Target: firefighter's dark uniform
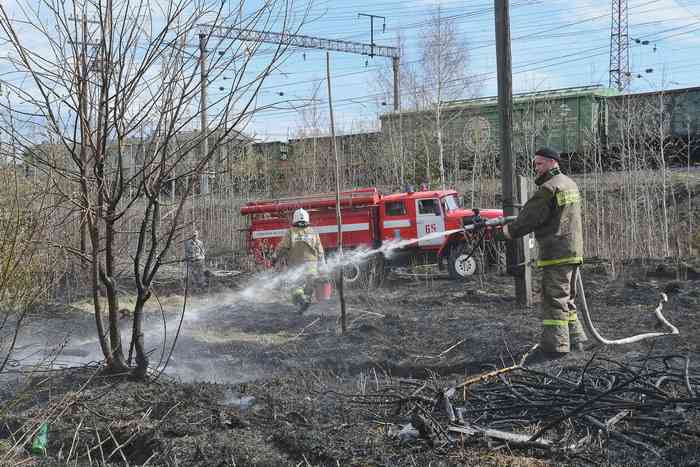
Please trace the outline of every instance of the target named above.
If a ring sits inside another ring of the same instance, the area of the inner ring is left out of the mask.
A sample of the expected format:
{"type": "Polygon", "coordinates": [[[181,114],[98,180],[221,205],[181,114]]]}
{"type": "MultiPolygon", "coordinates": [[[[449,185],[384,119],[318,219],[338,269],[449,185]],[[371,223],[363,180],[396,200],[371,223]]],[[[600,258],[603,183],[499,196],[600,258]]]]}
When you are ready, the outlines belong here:
{"type": "Polygon", "coordinates": [[[583,260],[583,249],[581,207],[581,197],[576,183],[568,177],[562,174],[557,167],[539,177],[535,182],[539,187],[537,191],[524,207],[515,221],[508,225],[508,232],[513,239],[534,232],[539,248],[540,259],[537,264],[542,270],[543,320],[543,330],[541,342],[542,350],[546,352],[569,352],[571,347],[586,341],[587,337],[582,325],[578,319],[574,302],[576,294],[576,275],[583,260]]]}
{"type": "Polygon", "coordinates": [[[288,268],[293,269],[298,269],[299,277],[291,291],[293,302],[302,307],[309,305],[318,277],[318,264],[324,260],[324,250],[318,234],[310,226],[302,227],[292,226],[287,232],[278,246],[276,256],[277,258],[286,257],[288,268]]]}

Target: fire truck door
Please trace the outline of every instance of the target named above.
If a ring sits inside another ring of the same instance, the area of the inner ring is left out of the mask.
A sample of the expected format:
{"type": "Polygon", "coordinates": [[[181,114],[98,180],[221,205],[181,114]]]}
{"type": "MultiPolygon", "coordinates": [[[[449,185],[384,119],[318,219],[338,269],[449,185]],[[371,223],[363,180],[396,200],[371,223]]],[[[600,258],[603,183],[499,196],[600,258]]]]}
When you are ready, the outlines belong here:
{"type": "Polygon", "coordinates": [[[430,198],[428,199],[420,199],[416,200],[416,223],[419,242],[419,247],[430,246],[440,246],[444,241],[444,237],[437,232],[444,232],[445,228],[444,220],[440,206],[440,200],[436,198],[430,198]]]}

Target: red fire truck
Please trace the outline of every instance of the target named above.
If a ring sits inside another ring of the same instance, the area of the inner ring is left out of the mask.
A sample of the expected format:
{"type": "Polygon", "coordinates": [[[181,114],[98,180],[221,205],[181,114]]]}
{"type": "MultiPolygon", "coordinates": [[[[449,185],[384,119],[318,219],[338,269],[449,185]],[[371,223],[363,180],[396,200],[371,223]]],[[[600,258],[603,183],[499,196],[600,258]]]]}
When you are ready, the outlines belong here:
{"type": "MultiPolygon", "coordinates": [[[[375,188],[364,188],[340,193],[342,220],[343,249],[365,247],[379,250],[366,264],[356,266],[345,272],[345,279],[352,282],[369,270],[384,272],[386,267],[404,266],[408,264],[424,264],[437,261],[442,270],[446,262],[450,277],[460,279],[502,264],[504,255],[495,242],[491,241],[492,232],[488,230],[463,231],[462,227],[471,224],[476,216],[480,216],[484,221],[503,216],[500,209],[467,209],[460,207],[458,192],[453,190],[436,190],[408,192],[383,195],[375,188]],[[388,255],[381,253],[380,247],[398,239],[404,246],[388,255]]],[[[289,227],[293,211],[302,207],[309,212],[311,225],[318,232],[326,252],[332,252],[337,246],[336,198],[334,192],[291,198],[250,202],[241,207],[241,214],[251,216],[246,238],[249,251],[260,264],[269,264],[270,255],[289,227]]]]}

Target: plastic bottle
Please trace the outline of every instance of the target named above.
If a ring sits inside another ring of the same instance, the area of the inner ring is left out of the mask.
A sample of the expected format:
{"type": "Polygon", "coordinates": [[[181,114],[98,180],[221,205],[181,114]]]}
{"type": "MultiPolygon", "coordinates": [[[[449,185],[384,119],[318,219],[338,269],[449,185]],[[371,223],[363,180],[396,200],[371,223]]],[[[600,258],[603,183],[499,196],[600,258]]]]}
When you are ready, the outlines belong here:
{"type": "Polygon", "coordinates": [[[42,423],[38,431],[33,440],[31,448],[31,453],[34,455],[46,455],[46,451],[48,439],[48,427],[47,423],[42,423]]]}

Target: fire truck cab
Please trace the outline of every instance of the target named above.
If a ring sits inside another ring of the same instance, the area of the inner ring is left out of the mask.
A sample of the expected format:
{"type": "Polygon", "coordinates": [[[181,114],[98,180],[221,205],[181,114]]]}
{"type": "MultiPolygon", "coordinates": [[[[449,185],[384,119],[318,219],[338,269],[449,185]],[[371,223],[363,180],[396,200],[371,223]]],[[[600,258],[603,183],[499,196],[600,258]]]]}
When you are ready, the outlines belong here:
{"type": "MultiPolygon", "coordinates": [[[[449,275],[455,279],[461,279],[500,264],[502,254],[491,240],[491,232],[465,232],[461,227],[471,224],[476,215],[485,220],[502,216],[502,211],[497,209],[465,209],[461,207],[458,192],[453,190],[412,191],[383,195],[375,188],[364,188],[340,193],[343,249],[364,248],[378,249],[365,264],[356,266],[355,271],[346,272],[346,279],[351,281],[357,278],[363,270],[385,271],[386,267],[403,266],[409,264],[437,262],[443,269],[446,261],[449,275]]],[[[318,233],[327,252],[333,252],[337,246],[336,197],[331,192],[294,198],[249,202],[241,208],[241,213],[250,217],[250,224],[246,230],[248,250],[261,265],[268,263],[272,252],[284,235],[294,210],[304,208],[309,212],[311,225],[318,233]]]]}

